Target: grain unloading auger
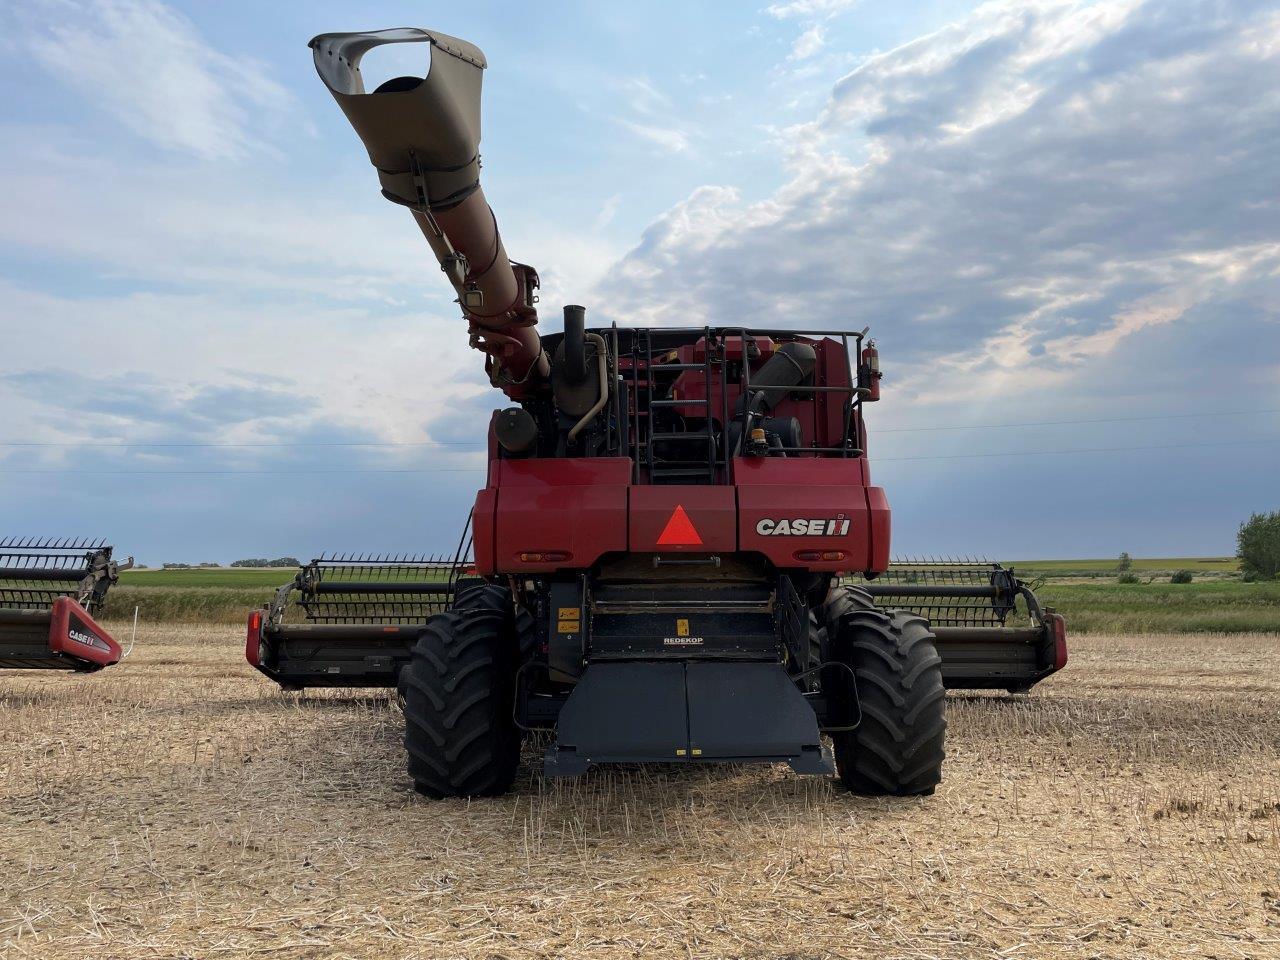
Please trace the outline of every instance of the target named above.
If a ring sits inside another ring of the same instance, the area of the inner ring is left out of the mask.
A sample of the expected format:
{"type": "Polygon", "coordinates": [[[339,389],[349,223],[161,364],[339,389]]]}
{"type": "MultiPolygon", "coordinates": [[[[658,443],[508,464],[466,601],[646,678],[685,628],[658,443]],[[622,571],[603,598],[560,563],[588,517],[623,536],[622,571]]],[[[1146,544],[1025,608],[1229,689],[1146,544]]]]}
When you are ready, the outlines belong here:
{"type": "Polygon", "coordinates": [[[117,663],[121,657],[121,646],[93,618],[104,606],[107,590],[118,580],[119,572],[132,566],[132,557],[120,564],[111,557],[113,548],[103,542],[66,539],[0,538],[0,669],[49,669],[92,672],[117,663]]]}
{"type": "MultiPolygon", "coordinates": [[[[926,615],[877,603],[876,580],[889,570],[889,509],[882,489],[870,484],[863,405],[879,399],[879,357],[865,330],[748,329],[739,324],[587,329],[584,307],[564,307],[564,332],[541,339],[535,331],[537,272],[508,258],[479,182],[481,52],[470,43],[425,30],[320,35],[311,42],[316,69],[367,148],[387,198],[409,209],[453,287],[491,381],[515,403],[489,420],[487,481],[472,510],[475,577],[456,581],[446,609],[430,616],[399,671],[410,773],[418,790],[432,796],[493,795],[511,787],[526,730],[555,731],[543,764],[546,775],[576,775],[601,762],[783,761],[801,773],[833,772],[855,792],[929,794],[940,780],[945,728],[945,684],[1023,689],[1060,665],[1066,654],[1061,619],[1033,605],[1026,629],[1006,626],[1007,572],[951,590],[952,601],[981,599],[995,610],[981,622],[933,626],[926,615]],[[368,93],[359,70],[364,53],[385,43],[421,43],[430,60],[424,77],[396,77],[368,93]]],[[[914,602],[947,603],[944,593],[912,591],[914,602]]],[[[1014,582],[1024,602],[1035,598],[1014,582]]]]}

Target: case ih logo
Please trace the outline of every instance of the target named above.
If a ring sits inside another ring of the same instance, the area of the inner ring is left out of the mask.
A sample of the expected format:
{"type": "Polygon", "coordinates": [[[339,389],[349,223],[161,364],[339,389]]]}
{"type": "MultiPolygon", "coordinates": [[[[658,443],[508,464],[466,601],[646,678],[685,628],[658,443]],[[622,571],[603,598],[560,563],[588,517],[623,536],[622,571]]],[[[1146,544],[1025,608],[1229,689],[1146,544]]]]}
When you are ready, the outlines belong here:
{"type": "Polygon", "coordinates": [[[756,524],[756,533],[763,536],[846,536],[850,527],[850,520],[843,518],[787,518],[775,519],[765,517],[756,524]]]}
{"type": "Polygon", "coordinates": [[[68,631],[68,635],[70,639],[83,645],[93,648],[105,651],[110,651],[109,645],[96,636],[78,629],[71,627],[68,631]]]}

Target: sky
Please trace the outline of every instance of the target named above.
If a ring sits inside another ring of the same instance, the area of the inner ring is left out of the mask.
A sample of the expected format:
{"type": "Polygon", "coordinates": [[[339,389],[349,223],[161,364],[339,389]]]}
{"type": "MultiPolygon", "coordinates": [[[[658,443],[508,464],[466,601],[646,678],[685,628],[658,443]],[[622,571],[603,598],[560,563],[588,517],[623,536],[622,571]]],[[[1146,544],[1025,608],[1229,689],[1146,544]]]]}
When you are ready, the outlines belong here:
{"type": "MultiPolygon", "coordinates": [[[[483,430],[502,397],[487,386],[449,288],[409,216],[381,198],[365,152],[314,72],[307,40],[322,32],[418,25],[468,39],[486,51],[482,179],[511,254],[541,271],[543,328],[557,331],[562,303],[584,303],[590,323],[871,327],[885,370],[881,403],[868,409],[872,474],[894,507],[894,553],[1010,559],[1231,554],[1239,521],[1280,503],[1280,5],[1249,2],[890,2],[830,0],[695,3],[163,3],[156,0],[28,0],[0,11],[0,534],[103,536],[150,565],[342,551],[451,553],[483,475],[483,430]]],[[[368,81],[425,70],[421,48],[409,44],[368,55],[368,81]]]]}

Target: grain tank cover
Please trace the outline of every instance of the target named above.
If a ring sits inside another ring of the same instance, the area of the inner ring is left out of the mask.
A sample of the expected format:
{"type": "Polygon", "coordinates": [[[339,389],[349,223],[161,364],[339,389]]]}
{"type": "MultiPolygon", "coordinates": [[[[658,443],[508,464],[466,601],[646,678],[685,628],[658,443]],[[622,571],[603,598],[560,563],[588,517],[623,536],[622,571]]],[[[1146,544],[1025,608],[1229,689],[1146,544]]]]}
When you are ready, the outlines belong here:
{"type": "Polygon", "coordinates": [[[322,34],[309,41],[318,73],[360,137],[378,174],[386,198],[410,207],[442,210],[457,205],[477,189],[479,177],[478,151],[481,134],[481,84],[486,62],[482,51],[471,43],[436,32],[411,27],[376,31],[322,34]],[[399,77],[388,81],[372,92],[366,91],[359,63],[368,50],[389,43],[426,43],[428,64],[423,77],[399,77]]]}

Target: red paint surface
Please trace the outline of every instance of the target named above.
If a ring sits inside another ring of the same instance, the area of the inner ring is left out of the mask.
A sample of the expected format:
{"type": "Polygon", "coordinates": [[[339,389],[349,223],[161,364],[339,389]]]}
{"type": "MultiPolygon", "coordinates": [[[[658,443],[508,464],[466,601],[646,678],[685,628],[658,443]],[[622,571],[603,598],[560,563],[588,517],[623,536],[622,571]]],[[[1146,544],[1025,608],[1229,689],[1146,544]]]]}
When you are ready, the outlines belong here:
{"type": "Polygon", "coordinates": [[[1062,670],[1067,664],[1068,660],[1068,654],[1065,619],[1061,614],[1047,614],[1046,620],[1054,638],[1054,671],[1062,670]]]}
{"type": "Polygon", "coordinates": [[[49,641],[49,649],[54,652],[102,666],[108,666],[119,662],[121,649],[114,639],[90,617],[88,613],[69,597],[58,597],[52,605],[49,641]],[[104,645],[105,649],[97,645],[80,641],[71,635],[73,628],[78,633],[95,638],[104,645]]]}
{"type": "Polygon", "coordinates": [[[585,458],[573,459],[499,460],[497,471],[496,506],[494,513],[494,571],[504,573],[551,572],[562,568],[587,568],[606,553],[627,550],[627,507],[631,462],[622,458],[585,458]],[[519,555],[526,553],[568,553],[569,559],[561,561],[522,561],[519,555]]]}
{"type": "Polygon", "coordinates": [[[891,512],[883,488],[869,486],[865,488],[870,520],[870,536],[866,572],[877,575],[887,571],[890,561],[891,523],[891,512]]]}
{"type": "Polygon", "coordinates": [[[498,492],[496,487],[486,487],[478,492],[472,516],[472,534],[476,573],[482,576],[491,576],[497,572],[495,535],[498,492]]]}
{"type": "Polygon", "coordinates": [[[735,488],[730,486],[635,486],[631,488],[629,517],[630,549],[634,552],[656,552],[661,551],[732,552],[737,549],[737,518],[735,488]],[[660,543],[677,507],[681,507],[700,538],[698,543],[660,543]]]}
{"type": "Polygon", "coordinates": [[[248,663],[256,668],[261,666],[261,648],[263,621],[263,611],[255,610],[249,614],[247,622],[245,655],[248,663]]]}
{"type": "Polygon", "coordinates": [[[863,483],[862,461],[858,459],[777,458],[740,458],[736,460],[739,541],[742,550],[760,552],[777,566],[827,572],[860,571],[869,549],[870,523],[863,483]],[[844,535],[765,535],[756,531],[759,522],[766,519],[771,521],[804,519],[849,520],[849,529],[844,535]],[[844,551],[846,560],[795,560],[795,553],[801,550],[844,551]]]}

